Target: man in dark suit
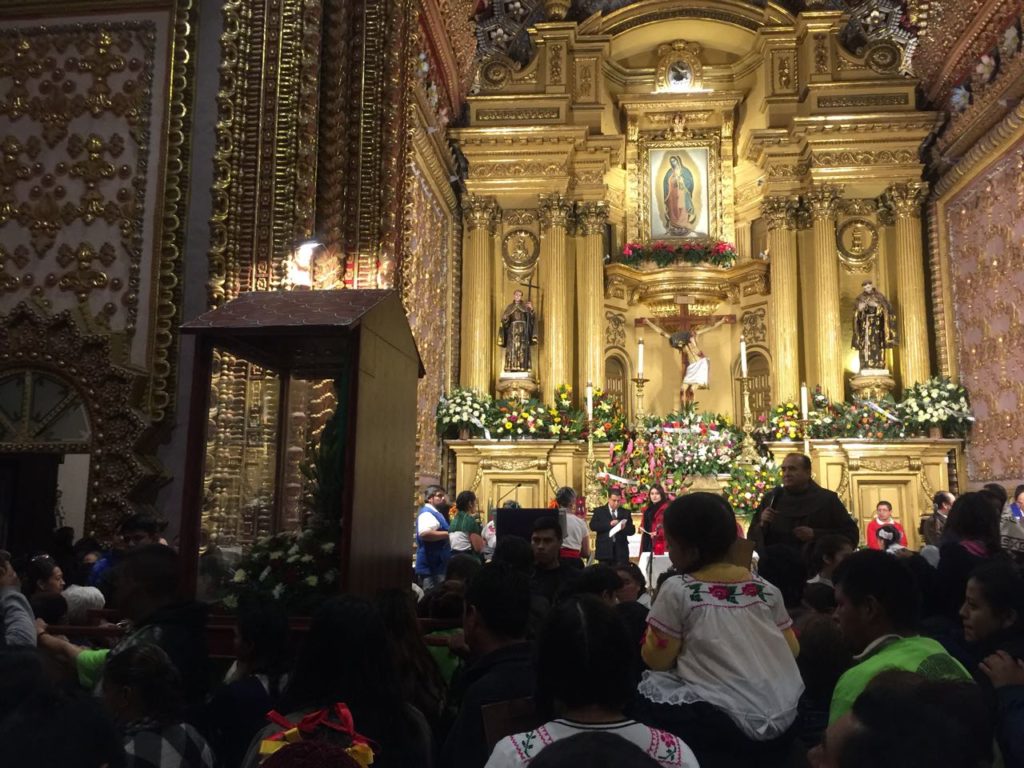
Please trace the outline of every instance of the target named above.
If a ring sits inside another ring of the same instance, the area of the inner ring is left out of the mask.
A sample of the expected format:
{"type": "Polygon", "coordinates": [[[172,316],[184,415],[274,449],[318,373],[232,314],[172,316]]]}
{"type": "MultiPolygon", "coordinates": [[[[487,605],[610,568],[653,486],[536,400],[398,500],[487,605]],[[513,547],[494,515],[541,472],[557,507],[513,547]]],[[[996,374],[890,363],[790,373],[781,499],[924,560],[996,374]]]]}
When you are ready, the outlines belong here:
{"type": "Polygon", "coordinates": [[[596,542],[596,559],[603,564],[612,565],[629,562],[628,537],[635,533],[635,527],[630,513],[622,507],[622,491],[616,487],[609,491],[607,504],[594,510],[590,524],[590,529],[597,533],[596,542]],[[624,521],[614,536],[610,535],[610,530],[621,521],[624,521]]]}

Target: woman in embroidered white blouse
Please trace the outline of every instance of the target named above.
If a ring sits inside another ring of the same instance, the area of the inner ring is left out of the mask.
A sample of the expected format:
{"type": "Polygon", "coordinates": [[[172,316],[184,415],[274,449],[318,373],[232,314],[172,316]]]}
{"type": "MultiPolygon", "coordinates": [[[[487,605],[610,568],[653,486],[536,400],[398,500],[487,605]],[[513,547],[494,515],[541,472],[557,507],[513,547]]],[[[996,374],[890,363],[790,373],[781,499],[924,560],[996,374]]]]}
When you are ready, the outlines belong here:
{"type": "Polygon", "coordinates": [[[737,556],[735,515],[723,497],[707,493],[689,493],[674,501],[666,511],[664,523],[671,562],[682,575],[669,578],[661,588],[649,614],[642,656],[648,667],[639,686],[637,719],[678,735],[693,747],[699,760],[718,765],[772,765],[785,758],[790,748],[789,730],[795,719],[803,685],[795,660],[799,648],[779,589],[749,571],[749,554],[737,556]],[[747,559],[741,566],[733,560],[747,559]]]}

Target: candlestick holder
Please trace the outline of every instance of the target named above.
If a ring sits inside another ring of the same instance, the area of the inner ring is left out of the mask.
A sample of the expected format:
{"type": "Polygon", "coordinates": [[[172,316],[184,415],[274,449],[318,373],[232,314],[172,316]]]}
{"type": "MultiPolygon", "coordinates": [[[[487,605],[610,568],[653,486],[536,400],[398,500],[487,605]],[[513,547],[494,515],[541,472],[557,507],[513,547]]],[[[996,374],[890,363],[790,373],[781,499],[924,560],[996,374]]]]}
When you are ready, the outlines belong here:
{"type": "Polygon", "coordinates": [[[742,410],[742,430],[744,434],[741,444],[741,450],[739,458],[740,463],[753,465],[761,461],[756,449],[756,445],[752,435],[754,430],[752,415],[749,402],[749,376],[741,376],[737,378],[740,383],[742,410]]]}
{"type": "Polygon", "coordinates": [[[635,386],[635,398],[636,404],[634,418],[634,426],[640,425],[645,415],[644,406],[644,390],[645,384],[650,380],[639,374],[636,378],[631,379],[635,386]]]}
{"type": "Polygon", "coordinates": [[[601,487],[597,479],[597,469],[593,438],[593,420],[591,416],[588,420],[587,441],[587,454],[584,471],[584,493],[588,509],[594,509],[601,504],[601,487]]]}
{"type": "Polygon", "coordinates": [[[803,452],[805,456],[810,457],[810,443],[809,426],[811,422],[809,418],[803,418],[799,420],[801,427],[803,438],[803,452]]]}

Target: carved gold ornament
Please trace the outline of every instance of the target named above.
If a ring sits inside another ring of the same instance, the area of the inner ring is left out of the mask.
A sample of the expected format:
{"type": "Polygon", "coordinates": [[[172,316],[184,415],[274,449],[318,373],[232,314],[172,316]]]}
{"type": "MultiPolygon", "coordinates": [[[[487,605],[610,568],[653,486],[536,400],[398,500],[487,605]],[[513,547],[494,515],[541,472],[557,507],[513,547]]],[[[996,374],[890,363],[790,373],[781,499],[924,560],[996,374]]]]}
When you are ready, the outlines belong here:
{"type": "Polygon", "coordinates": [[[519,228],[507,234],[504,238],[502,244],[503,262],[509,279],[521,283],[529,281],[537,262],[539,255],[539,239],[533,232],[519,228]]]}
{"type": "Polygon", "coordinates": [[[878,230],[874,223],[867,219],[858,217],[847,220],[838,228],[836,238],[840,260],[849,272],[865,272],[871,269],[877,252],[880,238],[878,230]]]}
{"type": "Polygon", "coordinates": [[[898,45],[889,41],[880,41],[870,45],[865,52],[865,61],[870,69],[881,74],[890,74],[898,71],[903,57],[903,51],[898,45]]]}
{"type": "Polygon", "coordinates": [[[703,85],[703,71],[700,56],[702,48],[699,43],[678,40],[658,46],[657,50],[658,60],[655,72],[655,92],[683,92],[701,89],[703,85]]]}

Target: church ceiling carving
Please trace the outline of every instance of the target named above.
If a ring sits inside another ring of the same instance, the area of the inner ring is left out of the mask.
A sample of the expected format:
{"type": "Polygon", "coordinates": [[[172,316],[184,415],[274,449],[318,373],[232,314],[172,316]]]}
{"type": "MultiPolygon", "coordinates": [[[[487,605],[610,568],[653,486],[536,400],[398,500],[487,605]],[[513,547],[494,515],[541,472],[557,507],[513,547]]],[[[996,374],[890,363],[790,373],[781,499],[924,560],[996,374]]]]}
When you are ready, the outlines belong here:
{"type": "MultiPolygon", "coordinates": [[[[794,15],[806,9],[823,10],[842,10],[849,14],[848,26],[843,30],[842,39],[849,50],[857,54],[868,54],[870,68],[898,69],[911,73],[919,36],[927,27],[931,10],[941,0],[825,0],[821,3],[810,0],[780,0],[770,5],[794,15]]],[[[476,17],[477,57],[481,62],[497,57],[506,57],[521,65],[526,64],[535,53],[527,30],[539,22],[554,20],[547,9],[558,4],[536,0],[490,0],[483,4],[476,17]]],[[[740,14],[730,14],[720,9],[681,6],[674,8],[659,7],[635,23],[646,23],[660,19],[693,17],[716,18],[755,30],[760,24],[740,14]]],[[[606,16],[626,7],[638,4],[644,0],[573,0],[566,15],[566,20],[581,22],[595,14],[606,16]]],[[[747,0],[738,4],[760,9],[770,8],[765,0],[747,0]]],[[[636,25],[626,20],[620,28],[606,31],[614,35],[636,25]]]]}

